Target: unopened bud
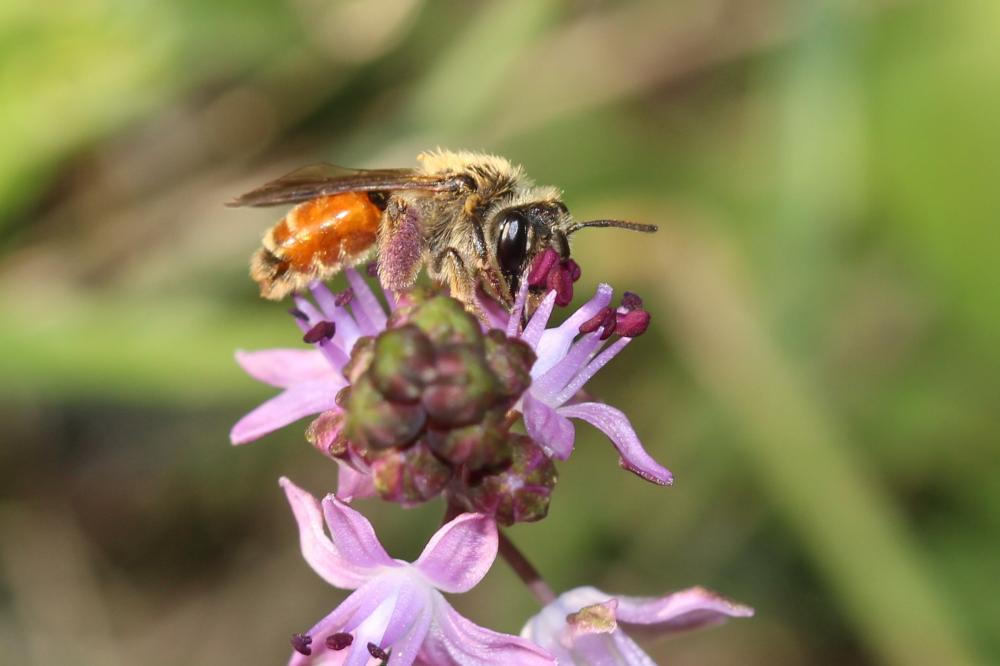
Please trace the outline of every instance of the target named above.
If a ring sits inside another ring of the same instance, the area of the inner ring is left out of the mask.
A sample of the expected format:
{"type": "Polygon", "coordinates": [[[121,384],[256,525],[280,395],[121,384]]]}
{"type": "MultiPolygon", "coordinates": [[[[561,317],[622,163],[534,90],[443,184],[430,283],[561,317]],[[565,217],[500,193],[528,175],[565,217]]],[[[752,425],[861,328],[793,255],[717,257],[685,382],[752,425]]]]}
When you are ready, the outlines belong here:
{"type": "Polygon", "coordinates": [[[373,462],[371,468],[375,489],[383,499],[409,505],[427,501],[441,492],[451,477],[451,469],[435,457],[431,451],[423,444],[418,444],[403,450],[390,450],[379,453],[373,462]]]}
{"type": "Polygon", "coordinates": [[[466,311],[460,302],[452,298],[440,297],[431,299],[417,307],[409,318],[409,322],[420,328],[436,345],[449,344],[469,344],[477,346],[482,345],[482,334],[478,320],[466,311]]]}
{"type": "Polygon", "coordinates": [[[331,458],[336,458],[345,455],[347,442],[344,436],[344,417],[342,412],[338,410],[332,410],[322,413],[310,423],[306,431],[306,439],[322,454],[331,458]]]}
{"type": "Polygon", "coordinates": [[[544,518],[547,514],[551,493],[557,480],[557,472],[551,460],[534,441],[524,435],[512,434],[507,437],[511,453],[511,464],[504,471],[483,477],[478,483],[458,490],[459,495],[473,510],[494,514],[499,523],[509,525],[519,522],[532,522],[544,518]]]}
{"type": "Polygon", "coordinates": [[[487,334],[485,342],[486,358],[490,368],[498,380],[500,393],[508,398],[515,399],[521,395],[531,384],[530,370],[536,359],[536,355],[529,345],[518,339],[507,338],[502,331],[494,329],[487,334]]]}
{"type": "Polygon", "coordinates": [[[424,427],[427,417],[419,404],[412,405],[389,402],[375,387],[371,380],[366,376],[362,376],[352,387],[344,403],[347,414],[347,433],[350,440],[364,447],[378,449],[407,445],[413,442],[424,427]]]}
{"type": "Polygon", "coordinates": [[[477,423],[482,419],[487,408],[494,402],[498,386],[495,378],[480,351],[474,345],[455,345],[437,352],[435,363],[438,378],[423,391],[422,403],[431,421],[438,426],[456,427],[477,423]]]}
{"type": "Polygon", "coordinates": [[[375,340],[374,355],[370,367],[372,380],[377,389],[387,398],[394,401],[412,403],[419,400],[425,384],[435,378],[434,359],[434,351],[430,341],[419,328],[411,324],[400,328],[387,331],[375,340]]]}

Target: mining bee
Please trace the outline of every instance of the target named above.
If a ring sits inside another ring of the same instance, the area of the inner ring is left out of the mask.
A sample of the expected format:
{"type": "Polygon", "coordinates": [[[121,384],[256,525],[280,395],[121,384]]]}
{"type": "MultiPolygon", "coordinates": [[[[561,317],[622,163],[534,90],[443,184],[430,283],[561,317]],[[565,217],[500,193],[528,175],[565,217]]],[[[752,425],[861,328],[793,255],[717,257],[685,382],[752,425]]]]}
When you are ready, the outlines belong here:
{"type": "Polygon", "coordinates": [[[419,167],[394,169],[349,169],[328,164],[306,166],[232,200],[230,206],[261,206],[297,204],[264,235],[262,246],[252,257],[250,273],[265,298],[280,299],[316,280],[326,280],[345,268],[377,257],[378,276],[385,289],[400,290],[411,286],[424,265],[431,279],[449,285],[451,294],[473,308],[477,286],[510,310],[518,291],[520,279],[537,255],[552,247],[564,261],[570,258],[569,236],[585,227],[614,227],[645,232],[656,231],[656,226],[617,220],[574,221],[556,188],[532,185],[521,168],[496,155],[438,150],[418,155],[419,167]]]}

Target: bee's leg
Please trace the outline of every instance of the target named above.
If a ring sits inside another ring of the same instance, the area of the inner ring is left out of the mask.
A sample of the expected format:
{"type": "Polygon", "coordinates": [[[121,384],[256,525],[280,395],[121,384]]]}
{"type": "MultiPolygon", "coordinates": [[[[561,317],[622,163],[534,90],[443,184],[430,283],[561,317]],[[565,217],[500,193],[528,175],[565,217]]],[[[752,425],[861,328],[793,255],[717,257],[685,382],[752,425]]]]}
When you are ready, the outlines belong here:
{"type": "Polygon", "coordinates": [[[409,205],[393,197],[388,203],[378,237],[378,273],[380,281],[384,288],[395,291],[410,287],[414,282],[427,254],[423,237],[420,208],[415,205],[409,205]]]}
{"type": "Polygon", "coordinates": [[[463,302],[467,309],[483,320],[484,316],[475,299],[477,283],[475,278],[463,260],[460,253],[454,247],[447,247],[436,255],[430,265],[430,275],[434,279],[446,278],[451,292],[451,296],[463,302]]]}

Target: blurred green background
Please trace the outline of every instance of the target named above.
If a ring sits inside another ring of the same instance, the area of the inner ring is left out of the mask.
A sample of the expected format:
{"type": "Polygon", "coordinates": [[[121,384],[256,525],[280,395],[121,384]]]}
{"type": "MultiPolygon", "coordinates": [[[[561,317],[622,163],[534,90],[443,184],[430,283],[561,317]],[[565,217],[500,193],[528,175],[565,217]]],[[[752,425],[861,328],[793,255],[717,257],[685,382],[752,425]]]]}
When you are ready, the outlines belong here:
{"type": "MultiPolygon", "coordinates": [[[[653,594],[701,583],[757,607],[757,618],[648,646],[653,656],[669,664],[1000,664],[1000,420],[1000,185],[1000,2],[889,0],[843,2],[755,0],[422,2],[418,0],[96,0],[70,1],[4,0],[0,8],[0,662],[12,664],[283,664],[291,632],[304,630],[342,598],[300,560],[292,520],[275,480],[285,473],[317,494],[332,489],[336,470],[304,444],[298,425],[235,451],[226,438],[232,422],[272,392],[243,375],[232,360],[233,349],[291,345],[297,334],[282,306],[260,301],[246,274],[247,258],[278,211],[224,209],[229,197],[302,164],[323,160],[354,166],[409,166],[419,150],[439,146],[495,151],[523,164],[537,181],[561,186],[570,208],[583,217],[617,217],[660,223],[655,238],[597,230],[577,236],[574,253],[585,268],[578,299],[602,280],[645,296],[654,326],[594,381],[594,392],[627,410],[650,452],[675,471],[675,487],[657,489],[622,471],[603,436],[583,425],[545,523],[515,527],[512,536],[559,590],[590,583],[612,592],[653,594]]],[[[515,633],[537,605],[500,562],[480,587],[454,603],[479,623],[515,633]]],[[[363,502],[393,555],[413,558],[440,518],[439,504],[409,511],[363,502]]]]}

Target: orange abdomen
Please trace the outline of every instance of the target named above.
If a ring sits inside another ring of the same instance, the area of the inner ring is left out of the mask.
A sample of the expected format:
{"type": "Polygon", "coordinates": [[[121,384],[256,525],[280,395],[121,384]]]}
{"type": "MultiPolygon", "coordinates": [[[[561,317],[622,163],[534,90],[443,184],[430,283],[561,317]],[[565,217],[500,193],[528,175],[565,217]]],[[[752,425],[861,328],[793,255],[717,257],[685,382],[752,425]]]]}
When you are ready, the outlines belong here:
{"type": "Polygon", "coordinates": [[[298,205],[273,227],[270,234],[272,252],[288,263],[291,270],[308,271],[312,266],[334,267],[364,252],[372,246],[376,239],[382,212],[371,201],[366,193],[345,193],[320,197],[298,205]]]}
{"type": "Polygon", "coordinates": [[[255,258],[251,273],[260,285],[262,295],[271,298],[280,298],[294,290],[303,288],[313,279],[325,279],[336,273],[343,267],[357,263],[376,241],[382,215],[381,209],[372,202],[367,193],[352,192],[319,197],[298,205],[268,231],[263,240],[264,248],[255,258]]]}

